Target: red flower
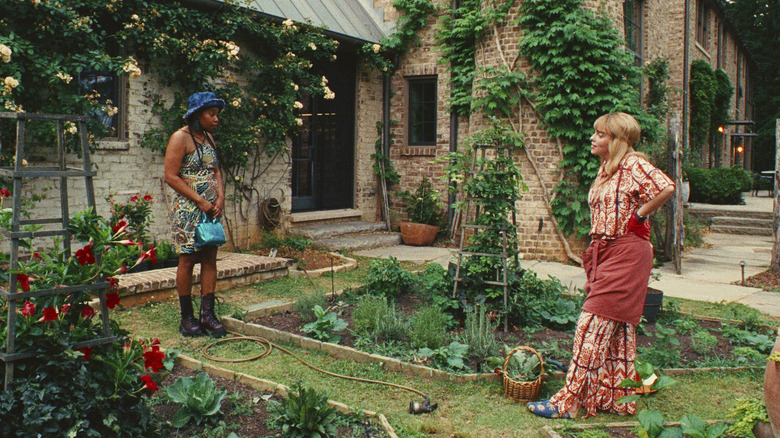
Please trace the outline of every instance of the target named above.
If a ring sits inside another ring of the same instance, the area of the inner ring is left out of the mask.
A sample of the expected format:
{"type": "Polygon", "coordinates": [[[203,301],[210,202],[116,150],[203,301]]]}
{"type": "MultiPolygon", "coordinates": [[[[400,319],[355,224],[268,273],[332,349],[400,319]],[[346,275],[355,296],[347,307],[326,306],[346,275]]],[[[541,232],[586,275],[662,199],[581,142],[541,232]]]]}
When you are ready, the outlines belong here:
{"type": "Polygon", "coordinates": [[[43,260],[42,259],[42,257],[40,253],[36,252],[35,251],[32,257],[35,259],[43,260]]]}
{"type": "Polygon", "coordinates": [[[146,201],[150,201],[152,200],[152,196],[147,194],[142,198],[146,201]]]}
{"type": "Polygon", "coordinates": [[[147,253],[151,259],[152,260],[152,264],[156,264],[157,263],[157,259],[155,249],[151,244],[147,253]]]}
{"type": "Polygon", "coordinates": [[[161,352],[159,346],[155,345],[148,351],[143,354],[144,360],[144,368],[151,368],[153,372],[157,372],[164,367],[163,366],[162,360],[165,359],[165,354],[161,352]]]}
{"type": "Polygon", "coordinates": [[[148,389],[153,393],[157,391],[159,389],[156,383],[152,380],[151,376],[147,375],[145,375],[141,377],[145,387],[148,389]]]}
{"type": "Polygon", "coordinates": [[[6,189],[0,189],[0,198],[10,197],[10,192],[6,189]]]}
{"type": "Polygon", "coordinates": [[[16,279],[20,286],[23,291],[28,291],[30,290],[29,283],[29,276],[25,274],[16,274],[16,279]]]}
{"type": "Polygon", "coordinates": [[[58,319],[58,314],[57,310],[54,306],[50,306],[43,309],[43,315],[39,320],[39,322],[44,322],[56,320],[58,319]]]}
{"type": "Polygon", "coordinates": [[[91,352],[92,348],[90,347],[82,347],[84,348],[79,348],[75,350],[83,353],[82,359],[87,360],[89,360],[91,355],[91,352]]]}
{"type": "Polygon", "coordinates": [[[86,264],[94,264],[96,260],[92,253],[91,243],[76,252],[75,255],[79,262],[82,266],[86,264]]]}
{"type": "Polygon", "coordinates": [[[138,196],[132,196],[130,199],[131,202],[136,202],[138,200],[138,196]]]}
{"type": "Polygon", "coordinates": [[[95,316],[96,312],[95,311],[92,307],[88,306],[87,306],[82,309],[82,310],[80,314],[85,319],[89,319],[95,316]]]}
{"type": "Polygon", "coordinates": [[[71,306],[71,304],[64,304],[61,309],[61,314],[63,314],[67,313],[67,312],[71,306]]]}
{"type": "Polygon", "coordinates": [[[106,294],[107,303],[107,307],[110,309],[114,309],[115,306],[120,302],[120,298],[118,293],[117,292],[113,292],[113,293],[106,294]]]}
{"type": "Polygon", "coordinates": [[[113,227],[112,228],[113,232],[116,234],[123,231],[128,227],[128,223],[123,220],[113,227]]]}
{"type": "Polygon", "coordinates": [[[36,310],[36,305],[33,303],[29,301],[25,301],[25,302],[22,308],[21,314],[24,316],[31,316],[35,314],[36,310]]]}

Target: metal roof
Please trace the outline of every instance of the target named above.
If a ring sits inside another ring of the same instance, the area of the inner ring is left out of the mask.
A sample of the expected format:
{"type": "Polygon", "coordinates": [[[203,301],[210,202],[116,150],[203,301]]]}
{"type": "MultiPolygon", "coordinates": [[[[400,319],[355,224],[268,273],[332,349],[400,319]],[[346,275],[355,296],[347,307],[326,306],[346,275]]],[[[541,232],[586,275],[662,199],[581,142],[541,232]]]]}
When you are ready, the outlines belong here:
{"type": "Polygon", "coordinates": [[[263,14],[299,22],[310,22],[314,25],[321,26],[334,33],[369,42],[378,42],[390,33],[394,23],[386,23],[383,18],[383,11],[379,8],[373,8],[373,0],[252,0],[247,3],[247,7],[263,14]]]}

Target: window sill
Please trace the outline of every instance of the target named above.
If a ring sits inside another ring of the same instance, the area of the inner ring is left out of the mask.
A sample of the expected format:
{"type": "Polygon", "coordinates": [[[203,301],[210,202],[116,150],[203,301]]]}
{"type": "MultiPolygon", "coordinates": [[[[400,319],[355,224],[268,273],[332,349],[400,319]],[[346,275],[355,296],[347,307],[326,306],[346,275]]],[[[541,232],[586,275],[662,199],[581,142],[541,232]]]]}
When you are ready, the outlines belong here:
{"type": "Polygon", "coordinates": [[[108,151],[125,151],[129,150],[129,142],[126,140],[96,140],[96,150],[101,151],[103,150],[108,151]]]}
{"type": "Polygon", "coordinates": [[[400,156],[436,156],[436,145],[431,145],[429,146],[408,146],[400,148],[400,156]]]}

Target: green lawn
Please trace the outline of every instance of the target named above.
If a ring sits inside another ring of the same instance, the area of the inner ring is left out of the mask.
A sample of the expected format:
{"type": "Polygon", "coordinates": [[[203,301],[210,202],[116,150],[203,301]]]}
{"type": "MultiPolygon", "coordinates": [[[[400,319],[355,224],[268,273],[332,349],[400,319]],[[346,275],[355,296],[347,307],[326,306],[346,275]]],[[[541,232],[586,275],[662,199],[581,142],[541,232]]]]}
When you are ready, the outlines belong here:
{"type": "MultiPolygon", "coordinates": [[[[354,407],[384,413],[401,437],[539,437],[542,426],[578,422],[588,423],[626,421],[626,417],[604,414],[583,420],[545,420],[528,413],[523,406],[514,403],[504,396],[501,384],[496,382],[456,383],[402,375],[385,371],[377,364],[358,364],[287,345],[282,345],[313,365],[335,373],[411,386],[431,396],[432,401],[439,403],[439,409],[431,415],[413,416],[407,413],[410,400],[422,401],[418,395],[399,389],[333,378],[314,371],[278,350],[259,360],[240,363],[219,363],[222,367],[246,373],[290,386],[298,382],[325,392],[333,399],[354,407]]],[[[684,414],[691,413],[705,419],[725,419],[731,406],[741,397],[761,397],[763,371],[732,373],[700,373],[674,377],[679,383],[665,392],[650,397],[651,408],[660,410],[668,421],[676,421],[684,414]]],[[[310,293],[317,288],[327,292],[361,284],[367,260],[360,260],[360,269],[335,275],[332,286],[330,277],[309,280],[305,277],[296,279],[284,278],[218,293],[225,301],[217,306],[222,315],[239,312],[243,308],[268,300],[291,300],[301,293],[310,293]]],[[[201,350],[213,341],[209,338],[185,339],[178,334],[178,302],[171,301],[137,307],[114,313],[113,318],[140,338],[159,338],[164,348],[181,350],[185,354],[203,361],[201,350]]],[[[208,351],[219,358],[247,357],[260,353],[260,347],[250,342],[232,342],[214,347],[208,351]]],[[[693,302],[680,302],[681,310],[724,317],[722,306],[700,306],[693,302]]],[[[544,391],[550,392],[558,389],[563,382],[546,382],[544,391]]]]}

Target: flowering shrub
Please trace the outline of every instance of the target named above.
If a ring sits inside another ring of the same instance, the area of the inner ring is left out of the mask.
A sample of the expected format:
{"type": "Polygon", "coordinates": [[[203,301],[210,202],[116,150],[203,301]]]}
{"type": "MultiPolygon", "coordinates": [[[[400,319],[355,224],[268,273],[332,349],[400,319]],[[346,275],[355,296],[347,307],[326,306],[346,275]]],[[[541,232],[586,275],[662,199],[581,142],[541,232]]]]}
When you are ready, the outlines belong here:
{"type": "MultiPolygon", "coordinates": [[[[119,302],[118,282],[113,275],[126,271],[121,254],[124,247],[137,245],[127,237],[128,223],[113,228],[108,221],[90,211],[76,213],[67,226],[70,232],[83,245],[70,257],[65,257],[59,242],[42,253],[35,253],[9,272],[18,289],[25,292],[64,289],[63,294],[46,294],[15,302],[17,313],[14,328],[15,353],[29,353],[30,357],[15,361],[13,391],[0,394],[0,436],[157,436],[157,426],[142,395],[152,393],[158,389],[152,375],[162,369],[165,356],[160,350],[159,341],[139,341],[128,338],[127,333],[112,322],[113,334],[121,340],[115,343],[74,348],[75,344],[91,341],[105,337],[98,313],[89,305],[92,290],[83,286],[108,284],[107,307],[112,310],[119,302]]],[[[4,350],[9,333],[7,320],[8,302],[0,298],[0,348],[4,350]]],[[[155,255],[151,249],[137,258],[136,264],[155,255]]],[[[5,378],[4,366],[0,375],[5,378]]]]}
{"type": "Polygon", "coordinates": [[[152,222],[151,212],[153,200],[152,195],[135,195],[130,197],[128,203],[115,202],[113,196],[107,199],[111,206],[111,213],[110,224],[115,230],[121,226],[123,220],[127,223],[127,233],[130,239],[139,242],[145,242],[148,238],[148,227],[152,222]]]}

